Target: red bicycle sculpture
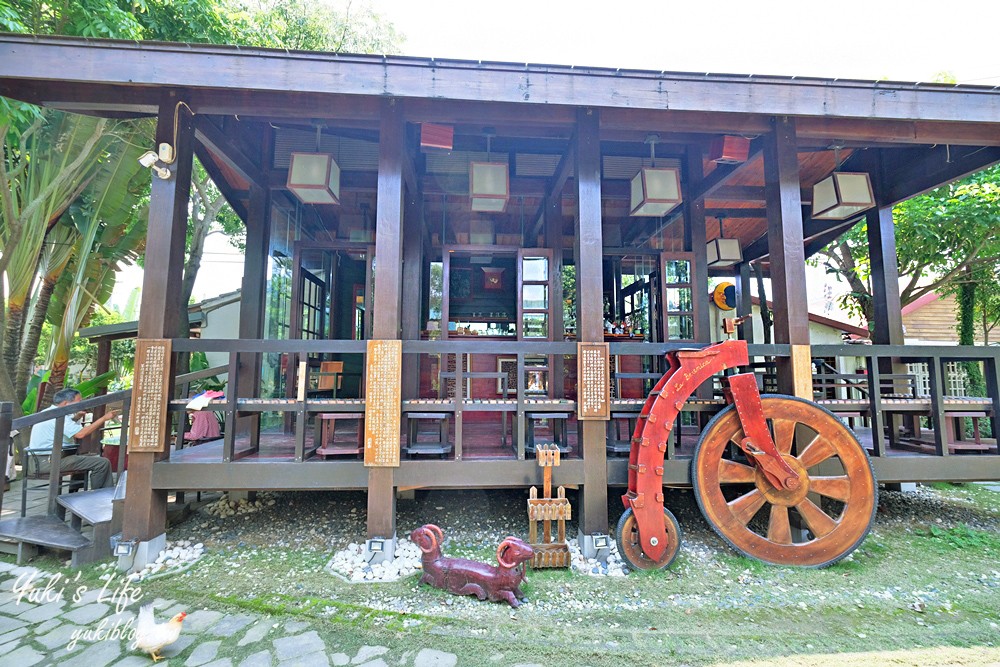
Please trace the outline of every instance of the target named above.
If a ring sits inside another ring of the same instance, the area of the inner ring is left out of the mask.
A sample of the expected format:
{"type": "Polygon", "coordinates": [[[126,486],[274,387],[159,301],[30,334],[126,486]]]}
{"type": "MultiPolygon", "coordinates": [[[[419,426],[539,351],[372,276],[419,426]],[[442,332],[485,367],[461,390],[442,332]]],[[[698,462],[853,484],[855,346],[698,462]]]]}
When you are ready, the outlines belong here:
{"type": "MultiPolygon", "coordinates": [[[[727,406],[713,418],[702,433],[691,462],[691,476],[696,500],[710,526],[734,549],[744,555],[774,564],[822,567],[833,564],[854,550],[869,532],[877,502],[877,488],[869,457],[850,429],[829,411],[807,400],[783,395],[760,395],[753,372],[723,377],[727,406]]],[[[660,569],[669,566],[678,552],[681,538],[677,520],[663,504],[663,468],[667,440],[684,404],[699,385],[720,371],[749,364],[746,341],[729,340],[698,350],[684,350],[667,353],[668,369],[647,398],[632,435],[627,492],[622,498],[626,509],[618,524],[616,534],[621,554],[634,569],[660,569]]]]}

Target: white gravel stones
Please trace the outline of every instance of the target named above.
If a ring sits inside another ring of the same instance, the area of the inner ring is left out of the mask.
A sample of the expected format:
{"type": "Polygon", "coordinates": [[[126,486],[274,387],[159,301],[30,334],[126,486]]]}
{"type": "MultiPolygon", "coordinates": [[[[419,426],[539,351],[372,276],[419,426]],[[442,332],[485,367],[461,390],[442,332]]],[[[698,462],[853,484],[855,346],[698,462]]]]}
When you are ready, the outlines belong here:
{"type": "Polygon", "coordinates": [[[600,576],[623,577],[628,573],[628,566],[619,555],[616,540],[610,540],[611,546],[606,565],[595,558],[585,558],[580,550],[577,538],[571,538],[567,542],[571,557],[571,569],[574,573],[589,576],[600,576]]]}
{"type": "Polygon", "coordinates": [[[234,516],[252,514],[260,511],[266,507],[273,506],[276,502],[272,494],[262,492],[257,495],[256,500],[252,501],[245,499],[241,499],[237,501],[231,500],[227,494],[223,494],[220,499],[204,507],[204,511],[213,516],[217,516],[222,518],[234,516]]]}
{"type": "Polygon", "coordinates": [[[421,553],[416,545],[405,538],[400,538],[397,543],[393,560],[389,562],[371,564],[365,560],[363,544],[351,543],[346,549],[336,552],[327,565],[326,569],[352,583],[381,582],[388,582],[412,575],[421,569],[421,553]]]}
{"type": "Polygon", "coordinates": [[[204,544],[200,542],[195,543],[191,540],[181,540],[174,542],[167,541],[165,550],[160,551],[155,561],[136,573],[130,574],[129,578],[135,581],[140,581],[149,577],[176,573],[187,569],[206,553],[204,544]]]}

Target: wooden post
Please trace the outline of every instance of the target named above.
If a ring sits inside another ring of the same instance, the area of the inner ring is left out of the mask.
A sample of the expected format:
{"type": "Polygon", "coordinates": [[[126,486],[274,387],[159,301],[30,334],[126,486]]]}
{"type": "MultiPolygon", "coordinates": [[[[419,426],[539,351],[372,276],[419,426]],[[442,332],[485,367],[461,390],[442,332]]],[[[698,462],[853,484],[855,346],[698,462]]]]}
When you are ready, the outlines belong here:
{"type": "MultiPolygon", "coordinates": [[[[182,281],[192,163],[193,135],[190,112],[182,105],[177,108],[178,97],[175,91],[169,91],[160,103],[155,145],[166,143],[173,145],[176,160],[167,166],[171,174],[165,181],[153,173],[149,213],[138,337],[147,339],[172,338],[179,329],[182,316],[186,315],[186,304],[181,303],[181,292],[177,287],[182,281]],[[177,115],[176,146],[174,142],[175,111],[177,115]]],[[[123,532],[124,539],[146,541],[163,533],[166,525],[166,490],[152,490],[152,470],[154,461],[169,459],[169,446],[162,453],[136,452],[130,455],[123,532]]],[[[172,359],[167,371],[170,378],[167,399],[173,394],[172,359]]],[[[170,435],[166,428],[163,437],[165,441],[170,435]]]]}
{"type": "MultiPolygon", "coordinates": [[[[869,250],[873,304],[872,342],[877,345],[901,345],[905,344],[902,318],[902,309],[899,288],[898,263],[894,226],[891,205],[884,205],[885,182],[880,150],[868,166],[876,202],[880,205],[866,213],[867,235],[869,250]]],[[[887,420],[893,440],[904,422],[911,432],[915,432],[919,425],[919,418],[894,414],[887,420]]],[[[906,374],[906,366],[897,359],[883,358],[878,360],[878,366],[881,373],[892,374],[906,374]]]]}
{"type": "MultiPolygon", "coordinates": [[[[423,293],[426,289],[424,266],[424,257],[422,199],[420,193],[407,192],[403,231],[403,275],[402,288],[405,294],[402,302],[407,305],[401,314],[402,338],[406,340],[419,340],[422,327],[421,322],[423,314],[423,293]]],[[[420,368],[420,355],[403,355],[402,364],[402,395],[404,399],[416,398],[419,394],[420,368]]]]}
{"type": "Polygon", "coordinates": [[[795,121],[788,116],[772,120],[773,131],[765,137],[764,148],[765,192],[768,221],[767,235],[774,309],[774,340],[776,344],[792,345],[791,356],[777,358],[778,387],[780,392],[808,399],[812,399],[811,358],[810,354],[802,215],[795,121]]]}
{"type": "MultiPolygon", "coordinates": [[[[381,110],[377,199],[375,253],[378,274],[374,288],[374,301],[373,338],[387,340],[400,338],[402,242],[402,225],[404,194],[403,169],[405,155],[405,123],[401,102],[393,97],[383,101],[381,110]]],[[[367,530],[368,537],[392,538],[395,534],[395,500],[393,467],[370,467],[369,472],[367,530]]]]}
{"type": "MultiPolygon", "coordinates": [[[[110,360],[111,356],[112,340],[108,338],[100,338],[97,343],[97,348],[96,375],[100,376],[110,370],[110,360]]],[[[94,453],[101,454],[101,443],[103,432],[99,429],[88,437],[85,449],[81,449],[80,453],[94,453]]],[[[106,412],[106,406],[102,406],[94,407],[93,414],[93,420],[101,419],[106,412]]],[[[94,395],[99,396],[107,394],[106,386],[98,389],[94,395]]]]}
{"type": "MultiPolygon", "coordinates": [[[[603,252],[601,194],[601,164],[599,122],[599,111],[595,109],[580,109],[577,116],[576,172],[578,195],[578,211],[575,228],[576,280],[578,305],[577,340],[581,342],[604,342],[602,256],[603,252]]],[[[606,425],[603,421],[577,421],[584,462],[584,485],[581,502],[580,532],[584,534],[607,533],[608,527],[607,493],[606,425]]]]}
{"type": "MultiPolygon", "coordinates": [[[[0,405],[0,467],[5,473],[7,469],[8,457],[14,454],[9,452],[10,434],[12,428],[13,410],[13,403],[3,401],[0,405]]],[[[4,492],[3,487],[0,485],[0,514],[2,511],[4,492]]]]}
{"type": "MultiPolygon", "coordinates": [[[[708,305],[706,296],[708,288],[708,273],[706,249],[707,240],[705,206],[705,198],[697,198],[686,205],[684,244],[684,250],[695,254],[692,269],[692,280],[694,307],[694,340],[701,343],[711,342],[708,305]]],[[[689,191],[698,190],[703,179],[703,162],[702,147],[699,143],[687,146],[686,157],[687,187],[689,191]]],[[[711,386],[706,382],[697,394],[701,397],[711,397],[711,386]],[[707,396],[703,395],[706,388],[708,391],[707,396]]]]}
{"type": "MultiPolygon", "coordinates": [[[[738,266],[738,273],[736,283],[737,309],[737,316],[742,317],[752,315],[751,272],[750,262],[741,262],[738,266]]],[[[754,344],[754,324],[752,317],[736,327],[738,338],[750,344],[754,344]]]]}
{"type": "MultiPolygon", "coordinates": [[[[563,237],[561,203],[562,197],[561,192],[555,192],[546,200],[543,213],[544,221],[545,246],[552,250],[552,260],[549,267],[550,271],[549,281],[552,287],[550,298],[552,317],[549,330],[549,340],[562,341],[565,332],[562,279],[563,263],[563,237]]],[[[549,367],[553,370],[550,374],[549,393],[552,398],[563,398],[565,394],[564,380],[565,372],[565,361],[563,355],[551,355],[549,359],[549,367]]]]}
{"type": "MultiPolygon", "coordinates": [[[[239,339],[263,339],[266,305],[266,289],[271,223],[270,215],[271,203],[269,191],[251,184],[246,231],[244,271],[241,289],[239,339]]],[[[243,354],[240,358],[238,385],[229,389],[236,392],[237,397],[250,398],[258,397],[260,388],[261,354],[243,354]]],[[[237,419],[237,432],[242,433],[250,432],[251,449],[259,448],[260,426],[260,414],[237,419]]]]}

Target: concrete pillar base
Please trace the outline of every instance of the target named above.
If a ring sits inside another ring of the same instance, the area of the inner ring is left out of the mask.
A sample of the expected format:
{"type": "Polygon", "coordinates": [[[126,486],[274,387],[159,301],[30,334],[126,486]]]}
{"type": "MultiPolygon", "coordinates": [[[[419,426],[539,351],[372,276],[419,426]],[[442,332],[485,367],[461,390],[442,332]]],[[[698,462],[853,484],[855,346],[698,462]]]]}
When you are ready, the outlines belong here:
{"type": "Polygon", "coordinates": [[[578,541],[581,552],[585,558],[593,558],[605,564],[610,554],[610,536],[606,535],[592,534],[579,535],[578,541]],[[605,546],[598,546],[600,544],[605,546]]]}
{"type": "Polygon", "coordinates": [[[161,551],[165,549],[166,545],[166,534],[163,533],[147,541],[138,542],[133,548],[131,555],[118,557],[118,570],[131,573],[139,571],[155,561],[161,551]]]}
{"type": "Polygon", "coordinates": [[[390,562],[394,559],[395,550],[397,542],[396,536],[389,538],[377,538],[366,540],[365,547],[363,553],[365,560],[371,564],[390,562]]]}
{"type": "Polygon", "coordinates": [[[910,493],[915,492],[917,488],[917,484],[912,482],[905,483],[901,482],[899,483],[888,483],[884,484],[884,488],[889,491],[897,491],[910,493]]]}

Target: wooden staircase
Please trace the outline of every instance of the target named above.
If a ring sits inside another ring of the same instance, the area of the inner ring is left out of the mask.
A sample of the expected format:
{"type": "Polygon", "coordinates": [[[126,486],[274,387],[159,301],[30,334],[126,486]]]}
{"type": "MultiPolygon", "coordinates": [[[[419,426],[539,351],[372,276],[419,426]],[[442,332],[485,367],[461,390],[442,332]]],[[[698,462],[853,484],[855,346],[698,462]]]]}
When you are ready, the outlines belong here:
{"type": "Polygon", "coordinates": [[[0,539],[15,543],[17,547],[17,564],[21,564],[25,558],[33,555],[37,547],[71,552],[71,567],[76,567],[110,557],[110,535],[120,531],[127,473],[123,473],[116,487],[80,492],[57,496],[57,504],[69,515],[70,523],[56,516],[46,515],[19,517],[0,521],[0,539]],[[93,527],[90,536],[83,535],[84,525],[93,527]]]}

